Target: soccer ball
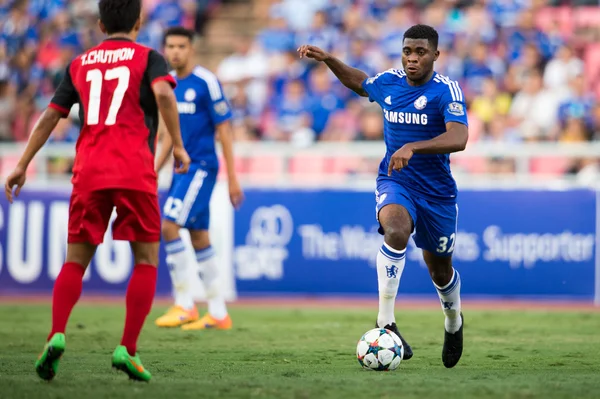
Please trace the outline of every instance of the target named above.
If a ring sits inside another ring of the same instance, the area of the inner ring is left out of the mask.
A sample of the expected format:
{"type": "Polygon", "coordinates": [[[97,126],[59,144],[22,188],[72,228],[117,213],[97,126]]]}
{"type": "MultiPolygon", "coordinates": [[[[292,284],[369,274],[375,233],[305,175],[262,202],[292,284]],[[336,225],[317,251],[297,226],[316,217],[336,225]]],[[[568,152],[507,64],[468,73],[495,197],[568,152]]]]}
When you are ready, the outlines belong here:
{"type": "Polygon", "coordinates": [[[360,339],[357,345],[357,358],[360,365],[367,370],[384,371],[395,370],[399,365],[402,359],[404,351],[400,338],[392,331],[382,328],[375,328],[365,333],[360,339]]]}

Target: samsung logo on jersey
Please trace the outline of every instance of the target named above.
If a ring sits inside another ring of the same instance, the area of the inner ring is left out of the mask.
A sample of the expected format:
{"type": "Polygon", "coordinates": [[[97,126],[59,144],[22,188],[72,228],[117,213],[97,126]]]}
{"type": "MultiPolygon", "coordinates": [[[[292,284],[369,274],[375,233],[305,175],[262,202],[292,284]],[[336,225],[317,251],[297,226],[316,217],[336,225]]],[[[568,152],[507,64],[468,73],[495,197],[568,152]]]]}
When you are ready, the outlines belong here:
{"type": "Polygon", "coordinates": [[[384,115],[386,120],[391,123],[413,124],[420,125],[427,125],[428,121],[427,114],[423,114],[407,112],[388,111],[387,109],[384,109],[384,115]]]}
{"type": "Polygon", "coordinates": [[[136,49],[130,48],[121,48],[123,49],[109,50],[105,50],[101,49],[92,51],[82,56],[82,65],[86,65],[98,63],[115,63],[123,61],[127,61],[132,60],[136,49]]]}
{"type": "Polygon", "coordinates": [[[181,114],[195,114],[196,112],[196,105],[195,103],[185,102],[178,102],[177,105],[178,112],[181,114]]]}

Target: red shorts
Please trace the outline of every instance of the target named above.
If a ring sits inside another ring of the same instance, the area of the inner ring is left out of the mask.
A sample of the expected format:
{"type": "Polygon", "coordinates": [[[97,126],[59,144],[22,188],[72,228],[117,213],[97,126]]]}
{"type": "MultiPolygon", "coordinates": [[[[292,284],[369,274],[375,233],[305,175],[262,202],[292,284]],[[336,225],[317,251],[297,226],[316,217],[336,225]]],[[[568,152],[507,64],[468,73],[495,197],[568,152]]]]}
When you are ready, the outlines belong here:
{"type": "Polygon", "coordinates": [[[90,243],[97,246],[102,242],[113,212],[115,206],[117,215],[112,227],[112,235],[115,240],[123,240],[132,242],[160,242],[161,219],[157,195],[141,191],[121,189],[106,189],[102,190],[82,192],[73,189],[70,202],[68,230],[68,243],[90,243]]]}

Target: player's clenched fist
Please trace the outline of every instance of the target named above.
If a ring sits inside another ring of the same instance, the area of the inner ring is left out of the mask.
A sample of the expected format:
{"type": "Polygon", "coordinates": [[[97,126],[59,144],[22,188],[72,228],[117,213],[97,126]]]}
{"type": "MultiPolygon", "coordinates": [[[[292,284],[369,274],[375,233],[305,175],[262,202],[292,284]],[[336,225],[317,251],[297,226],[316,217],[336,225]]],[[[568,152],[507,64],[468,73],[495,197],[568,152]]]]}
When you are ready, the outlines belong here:
{"type": "Polygon", "coordinates": [[[317,61],[324,61],[331,58],[331,55],[318,47],[310,45],[303,45],[297,49],[298,52],[301,58],[305,57],[313,59],[317,61]]]}
{"type": "Polygon", "coordinates": [[[399,171],[408,165],[409,160],[411,159],[414,153],[411,147],[407,145],[404,145],[392,155],[388,167],[388,176],[391,176],[393,170],[399,171]]]}
{"type": "Polygon", "coordinates": [[[173,154],[175,161],[175,172],[180,174],[185,173],[188,171],[191,161],[190,157],[184,147],[173,147],[173,154]]]}

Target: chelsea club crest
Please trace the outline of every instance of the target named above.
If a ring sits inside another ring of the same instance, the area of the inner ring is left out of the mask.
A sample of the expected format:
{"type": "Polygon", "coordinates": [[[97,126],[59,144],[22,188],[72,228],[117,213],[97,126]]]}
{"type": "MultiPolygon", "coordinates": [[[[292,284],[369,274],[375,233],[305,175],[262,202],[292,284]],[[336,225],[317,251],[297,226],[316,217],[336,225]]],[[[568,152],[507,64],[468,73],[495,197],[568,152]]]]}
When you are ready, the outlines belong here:
{"type": "Polygon", "coordinates": [[[190,88],[185,91],[184,96],[185,101],[191,102],[192,101],[196,98],[196,92],[194,91],[195,90],[190,88]]]}
{"type": "Polygon", "coordinates": [[[417,110],[421,110],[425,108],[427,104],[427,98],[423,95],[424,96],[421,96],[414,102],[414,106],[417,110]]]}

